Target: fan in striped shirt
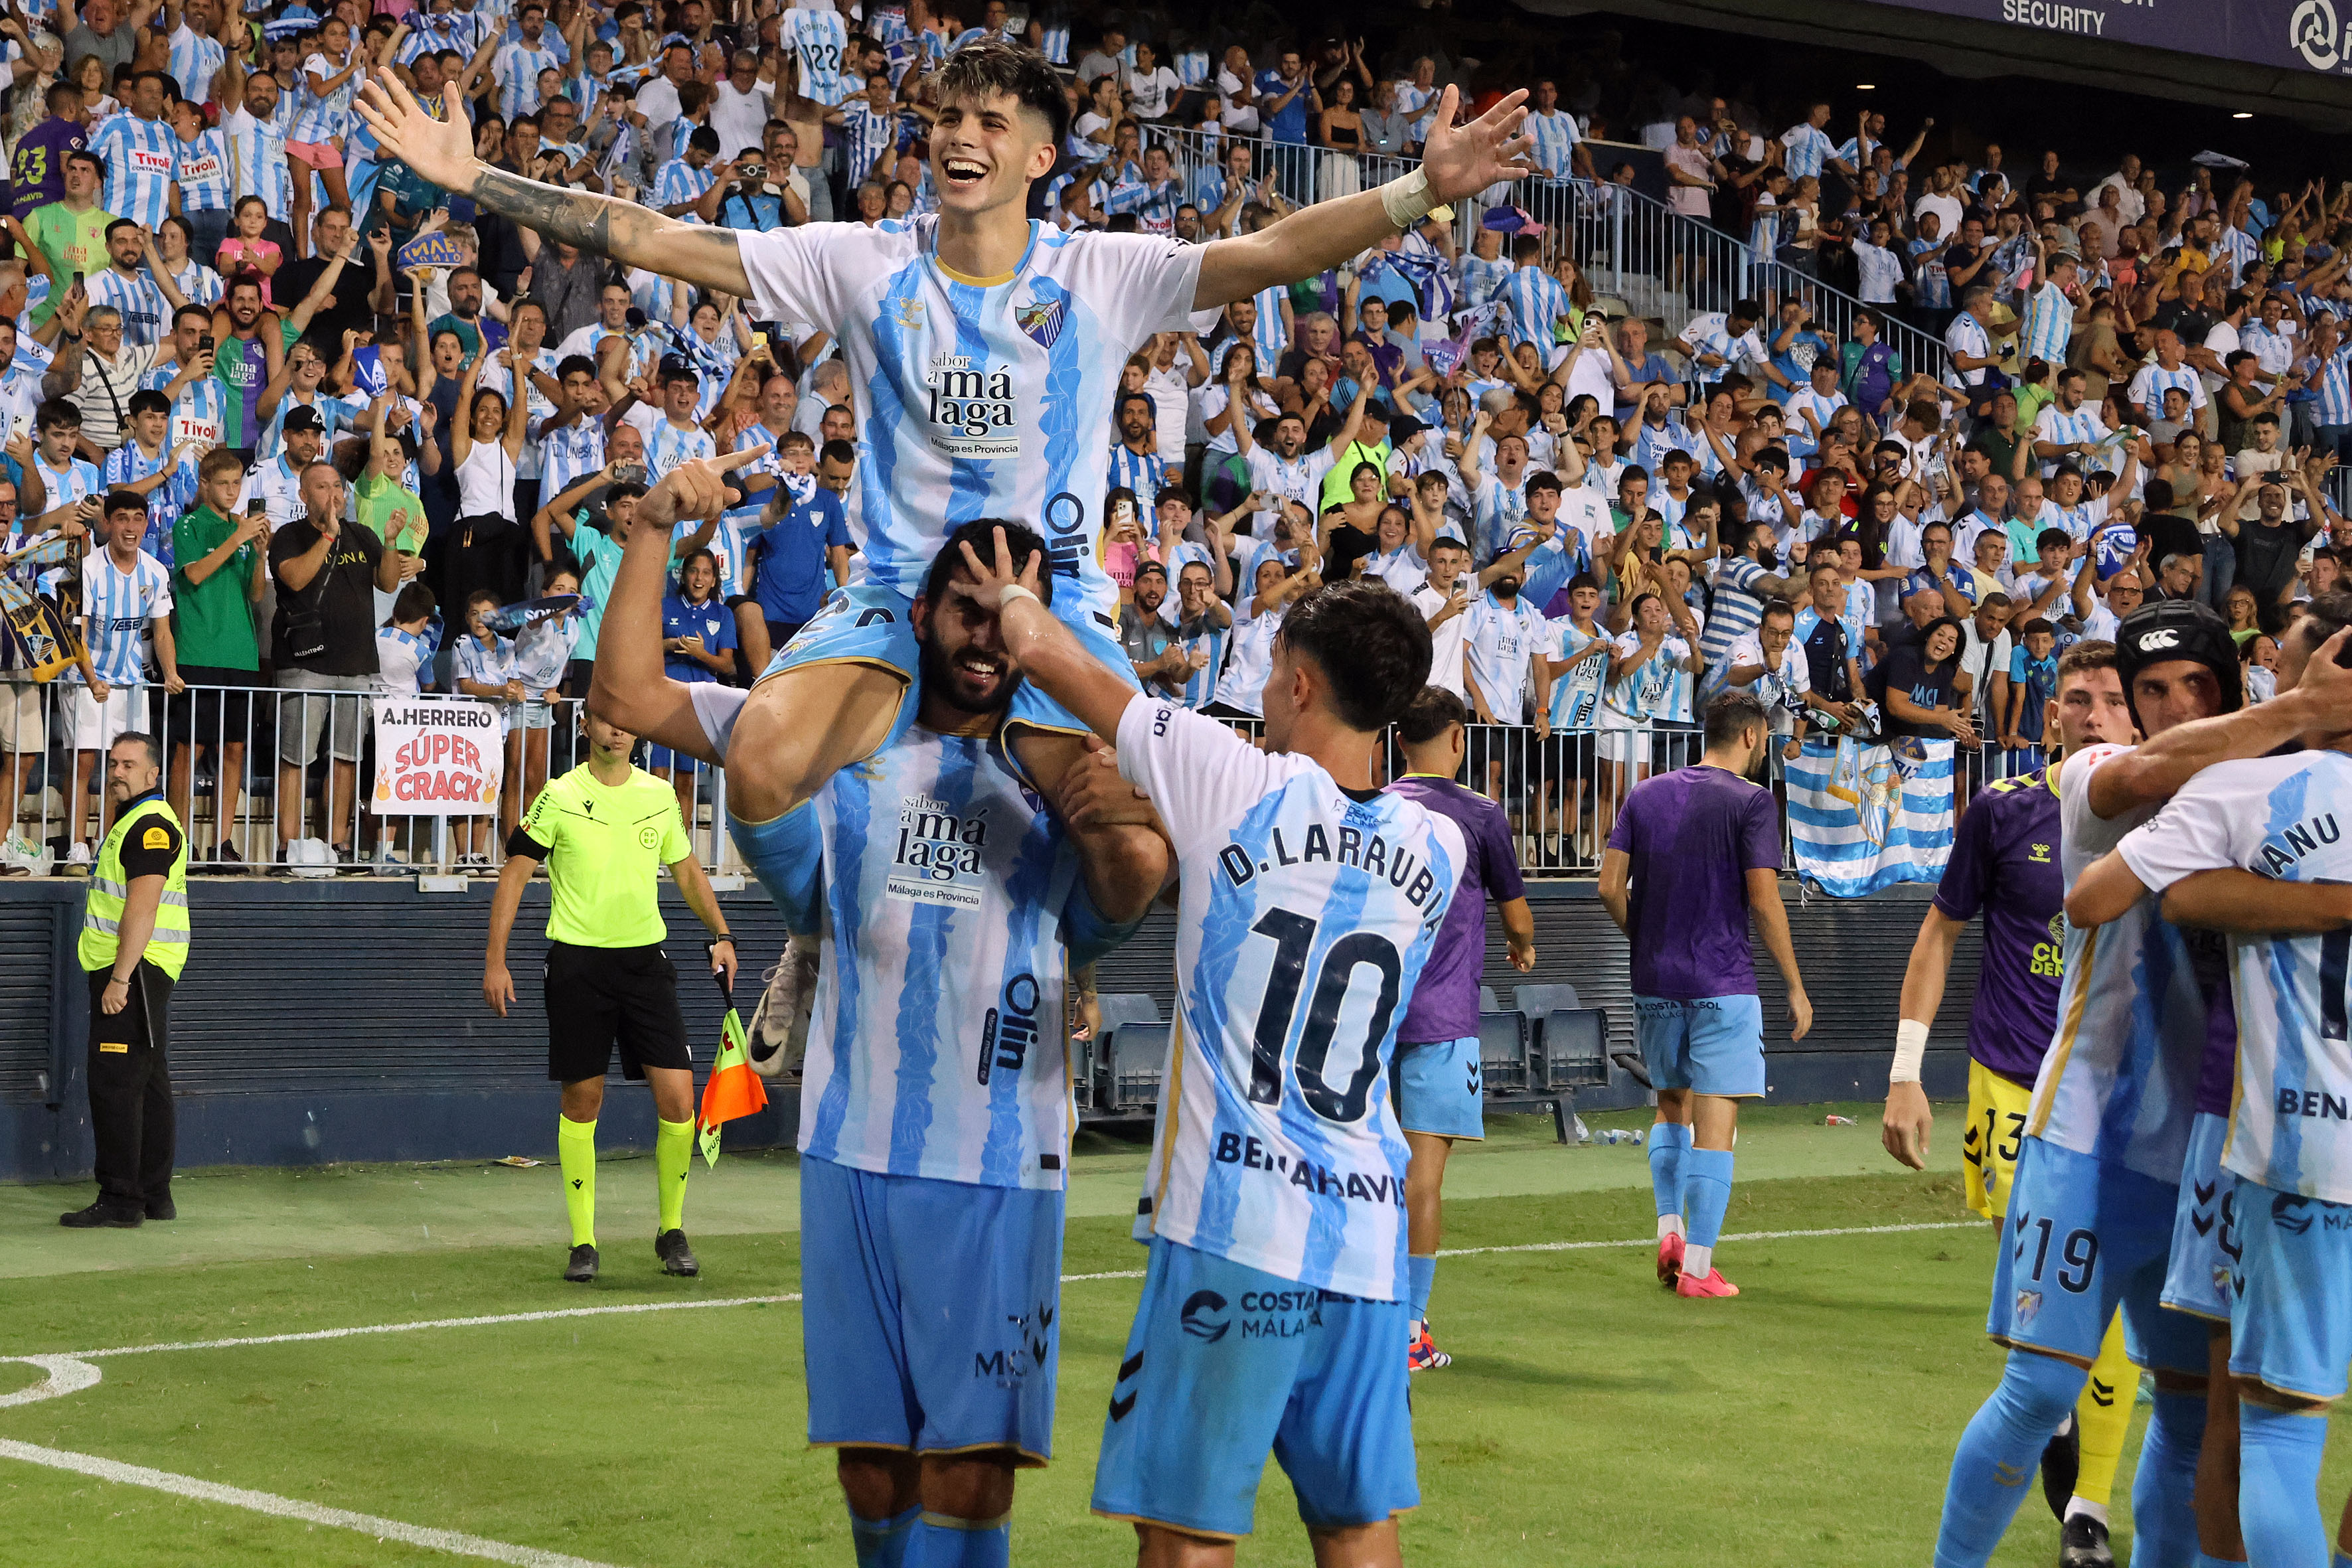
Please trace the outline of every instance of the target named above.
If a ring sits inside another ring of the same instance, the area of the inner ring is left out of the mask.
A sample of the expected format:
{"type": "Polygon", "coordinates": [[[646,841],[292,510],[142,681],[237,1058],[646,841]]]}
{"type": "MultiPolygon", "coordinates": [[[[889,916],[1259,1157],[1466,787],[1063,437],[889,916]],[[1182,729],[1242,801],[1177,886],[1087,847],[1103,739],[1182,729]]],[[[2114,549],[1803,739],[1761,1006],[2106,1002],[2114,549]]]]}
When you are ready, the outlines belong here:
{"type": "Polygon", "coordinates": [[[169,308],[159,282],[139,269],[148,246],[148,231],[131,218],[119,217],[104,230],[110,266],[87,277],[85,288],[92,306],[114,309],[121,315],[125,348],[147,348],[156,343],[163,335],[164,320],[169,308]]]}
{"type": "Polygon", "coordinates": [[[694,210],[703,195],[709,190],[716,178],[709,167],[719,150],[720,139],[716,129],[707,125],[695,127],[688,136],[682,155],[663,163],[656,172],[651,204],[659,211],[690,224],[702,222],[694,210]]]}
{"type": "MultiPolygon", "coordinates": [[[[363,56],[352,48],[350,26],[341,17],[330,16],[316,34],[317,47],[306,56],[298,73],[291,120],[284,126],[287,154],[323,183],[330,205],[350,208],[350,197],[341,148],[354,125],[352,103],[366,63],[363,56]]],[[[297,237],[308,233],[312,184],[307,174],[293,180],[293,216],[289,221],[297,237]]]]}
{"type": "Polygon", "coordinates": [[[887,169],[899,143],[902,124],[899,111],[892,100],[888,72],[877,70],[866,77],[863,96],[845,100],[840,107],[826,110],[824,119],[841,131],[848,185],[853,189],[887,169]]]}
{"type": "Polygon", "coordinates": [[[162,71],[148,71],[136,78],[129,96],[129,108],[107,118],[89,135],[89,149],[101,160],[106,173],[102,205],[107,211],[152,229],[160,226],[167,216],[179,148],[177,136],[163,118],[168,77],[162,71]]]}
{"type": "Polygon", "coordinates": [[[502,116],[510,121],[519,113],[536,113],[543,105],[539,84],[540,71],[551,68],[561,70],[562,60],[545,35],[545,8],[534,0],[522,7],[520,17],[520,37],[499,48],[493,69],[502,116]]]}
{"type": "Polygon", "coordinates": [[[2027,306],[2019,350],[2021,361],[2039,360],[2053,366],[2064,364],[2078,310],[2074,296],[2079,273],[2079,259],[2071,254],[2060,252],[2048,259],[2046,279],[2034,291],[2027,306]]]}
{"type": "Polygon", "coordinates": [[[110,498],[125,494],[139,496],[150,505],[157,522],[142,543],[169,569],[173,564],[169,527],[194,502],[200,447],[194,440],[171,440],[171,401],[159,391],[136,391],[129,401],[129,429],[123,443],[108,455],[100,474],[110,498]]]}
{"type": "Polygon", "coordinates": [[[225,48],[213,36],[219,12],[210,0],[197,0],[183,8],[173,8],[181,20],[169,35],[169,68],[184,100],[199,105],[212,98],[212,81],[226,59],[225,48]]]}
{"type": "MultiPolygon", "coordinates": [[[[144,500],[125,493],[106,498],[103,549],[93,551],[82,563],[84,652],[75,677],[68,676],[68,710],[76,751],[73,802],[89,802],[90,775],[117,735],[140,727],[146,715],[140,689],[147,684],[147,647],[151,638],[163,685],[174,695],[184,689],[178,668],[170,619],[173,604],[169,569],[140,547],[149,521],[144,500]]],[[[81,810],[76,809],[66,826],[79,861],[86,859],[81,810]]]]}
{"type": "Polygon", "coordinates": [[[1131,392],[1121,395],[1116,417],[1120,439],[1111,445],[1108,483],[1112,488],[1125,487],[1139,497],[1158,496],[1167,470],[1160,452],[1156,428],[1156,405],[1147,393],[1131,392]]]}

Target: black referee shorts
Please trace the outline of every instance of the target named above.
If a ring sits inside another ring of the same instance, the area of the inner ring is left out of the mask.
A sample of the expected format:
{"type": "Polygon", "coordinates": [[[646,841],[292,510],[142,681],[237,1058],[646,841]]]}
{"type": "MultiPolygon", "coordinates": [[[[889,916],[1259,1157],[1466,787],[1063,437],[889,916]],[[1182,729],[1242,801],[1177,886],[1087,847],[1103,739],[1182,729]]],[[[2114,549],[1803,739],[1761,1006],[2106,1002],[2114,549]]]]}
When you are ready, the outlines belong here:
{"type": "Polygon", "coordinates": [[[690,1054],[677,997],[676,970],[659,945],[619,949],[583,947],[551,941],[547,952],[543,988],[549,1024],[549,1079],[565,1083],[605,1077],[616,1044],[625,1079],[642,1081],[647,1068],[690,1069],[690,1054]]]}

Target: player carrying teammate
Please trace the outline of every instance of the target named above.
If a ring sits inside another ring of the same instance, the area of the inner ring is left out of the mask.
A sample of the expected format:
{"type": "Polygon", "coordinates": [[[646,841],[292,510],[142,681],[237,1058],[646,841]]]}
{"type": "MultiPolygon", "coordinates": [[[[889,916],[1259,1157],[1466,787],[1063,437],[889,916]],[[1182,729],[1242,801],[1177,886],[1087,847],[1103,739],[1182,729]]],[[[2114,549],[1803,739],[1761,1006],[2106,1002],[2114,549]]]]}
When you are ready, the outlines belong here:
{"type": "Polygon", "coordinates": [[[1427,1331],[1426,1315],[1442,1235],[1442,1185],[1447,1158],[1455,1138],[1483,1140],[1483,1104],[1477,1031],[1478,985],[1486,957],[1486,898],[1491,893],[1502,918],[1511,962],[1523,973],[1534,969],[1534,924],[1513,848],[1508,818],[1497,804],[1454,782],[1465,762],[1467,712],[1460,697],[1433,685],[1414,697],[1397,724],[1408,773],[1388,787],[1454,821],[1468,849],[1455,897],[1400,1026],[1394,1067],[1399,1120],[1411,1155],[1406,1179],[1410,1283],[1409,1366],[1418,1372],[1451,1364],[1427,1331]]]}
{"type": "MultiPolygon", "coordinates": [[[[2352,949],[2352,849],[2340,825],[2352,819],[2352,742],[2339,721],[2304,733],[2305,751],[2221,763],[2191,778],[2153,820],[2129,833],[2083,880],[2116,885],[2116,898],[2156,894],[2168,919],[2231,933],[2239,1033],[2238,1088],[2221,1164],[2234,1181],[2221,1222],[2237,1234],[2228,1278],[2242,1472],[2238,1493],[2246,1556],[2265,1568],[2316,1568],[2331,1559],[2316,1492],[2330,1407],[2344,1394],[2352,1351],[2352,1137],[2343,1108],[2352,1097],[2346,953],[2352,949]]],[[[2352,624],[2352,598],[2336,594],[2312,605],[2325,631],[2352,624]]],[[[2335,668],[2340,637],[2326,648],[2324,677],[2346,685],[2335,668]]]]}
{"type": "MultiPolygon", "coordinates": [[[[974,604],[960,549],[942,551],[913,607],[923,675],[918,716],[881,753],[830,781],[816,800],[830,876],[799,891],[823,907],[793,915],[824,938],[800,1121],[804,1345],[812,1444],[835,1447],[861,1564],[1003,1564],[1016,1470],[1049,1458],[1058,1346],[1058,1289],[1072,1102],[1061,1025],[1066,973],[1125,941],[1160,888],[1076,842],[1020,783],[995,736],[1022,679],[1005,654],[995,614],[974,604]]],[[[656,626],[673,524],[715,516],[728,499],[722,474],[762,456],[761,447],[673,469],[640,503],[605,613],[596,677],[632,693],[661,744],[723,765],[743,692],[662,678],[656,626]]],[[[1022,560],[1043,560],[1044,542],[1027,529],[982,521],[956,534],[991,544],[1003,526],[1022,560]]]]}
{"type": "Polygon", "coordinates": [[[1453,821],[1371,783],[1381,731],[1428,682],[1431,642],[1424,617],[1383,584],[1352,580],[1309,593],[1291,605],[1273,648],[1262,752],[1211,719],[1132,691],[1038,602],[1034,564],[1017,574],[1002,541],[988,568],[973,554],[979,603],[999,605],[1006,644],[1024,672],[1097,733],[1116,736],[1118,772],[1155,805],[1178,848],[1181,879],[1176,990],[1179,1018],[1135,1232],[1150,1246],[1140,1305],[1114,1386],[1093,1499],[1096,1512],[1135,1521],[1144,1563],[1229,1564],[1234,1539],[1252,1531],[1256,1489],[1270,1450],[1291,1479],[1318,1563],[1396,1563],[1395,1514],[1418,1503],[1402,1344],[1406,1149],[1398,1135],[1386,1080],[1399,1023],[1454,894],[1466,850],[1453,821]]]}
{"type": "Polygon", "coordinates": [[[1631,945],[1638,1044],[1658,1101],[1649,1153],[1659,1223],[1657,1267],[1659,1280],[1684,1297],[1730,1297],[1739,1292],[1712,1264],[1732,1184],[1738,1100],[1765,1093],[1761,1013],[1748,938],[1750,913],[1788,987],[1792,1039],[1803,1039],[1812,1022],[1779,889],[1780,838],[1771,794],[1750,782],[1772,742],[1768,710],[1752,694],[1733,690],[1715,697],[1704,710],[1704,752],[1698,763],[1643,781],[1628,795],[1608,840],[1601,870],[1600,897],[1631,945]]]}
{"type": "Polygon", "coordinates": [[[2015,1512],[2023,1479],[2075,1405],[2111,1317],[2122,1307],[2134,1361],[2154,1374],[2156,1397],[2133,1487],[2135,1554],[2157,1563],[2190,1563],[2199,1549],[2193,1484],[2206,1421],[2207,1338],[2191,1318],[2160,1308],[2200,1073],[2211,1047],[2206,999],[2187,940],[2149,900],[2095,888],[2097,898],[2078,902],[2078,879],[2203,766],[2265,752],[2347,708],[2342,683],[2322,679],[2241,712],[2237,653],[2217,616],[2191,602],[2169,601],[2138,608],[2118,626],[2119,674],[2146,743],[2133,749],[2095,744],[2069,758],[2061,770],[2062,868],[2069,882],[2067,941],[2057,1029],[2036,1081],[2011,1197],[2008,1239],[1998,1258],[1988,1332],[2010,1350],[2001,1384],[1961,1436],[1948,1489],[1935,1560],[1938,1568],[1982,1568],[2015,1512]]]}
{"type": "MultiPolygon", "coordinates": [[[[1931,1024],[1942,1005],[1948,967],[1961,933],[1980,910],[1985,920],[1984,954],[1969,1022],[1969,1083],[1963,1178],[1969,1209],[1995,1221],[1998,1243],[2027,1118],[2032,1084],[2055,1029],[2064,938],[2057,773],[2054,768],[1994,783],[1963,817],[1934,901],[1922,922],[1906,971],[1882,1134],[1888,1153],[1915,1170],[1925,1170],[1933,1115],[1919,1076],[1931,1024]]],[[[2062,1568],[2095,1568],[2108,1562],[2106,1504],[2134,1404],[2138,1374],[2126,1357],[2119,1316],[2109,1326],[2069,1433],[2062,1433],[2042,1458],[2045,1495],[2063,1522],[2062,1568]]],[[[2092,743],[2130,745],[2136,734],[2110,642],[2078,642],[2059,660],[2056,691],[2042,730],[2060,736],[2060,760],[2092,743]]]]}
{"type": "Polygon", "coordinates": [[[691,1059],[677,993],[677,970],[662,949],[668,932],[658,908],[657,867],[667,866],[682,896],[710,932],[710,967],[731,985],[737,963],[733,942],[668,785],[630,764],[635,737],[592,715],[586,723],[589,760],[547,785],[510,837],[491,910],[482,985],[487,1002],[503,1018],[516,996],[505,953],[524,888],[542,862],[548,868],[551,901],[543,990],[549,1023],[549,1076],[562,1085],[558,1152],[573,1239],[564,1278],[582,1284],[594,1280],[600,1262],[595,1242],[595,1131],[613,1051],[618,1047],[625,1078],[650,1081],[657,1120],[656,1152],[659,1218],[655,1247],[667,1273],[693,1277],[699,1269],[681,1226],[695,1119],[691,1059]]]}
{"type": "MultiPolygon", "coordinates": [[[[976,517],[1028,519],[1048,540],[1058,613],[1108,668],[1133,675],[1110,631],[1117,596],[1096,552],[1108,461],[1107,429],[1129,353],[1157,330],[1187,328],[1193,315],[1323,271],[1416,224],[1437,205],[1533,171],[1517,90],[1466,126],[1454,124],[1459,98],[1450,87],[1433,110],[1421,167],[1379,189],[1318,205],[1249,235],[1192,247],[1165,237],[1061,231],[1026,217],[1029,187],[1053,170],[1069,115],[1062,78],[1039,52],[985,38],[956,50],[937,76],[939,108],[929,142],[939,214],[876,226],[824,223],[760,234],[677,221],[630,203],[535,182],[478,161],[467,126],[433,120],[395,79],[371,81],[359,108],[384,151],[427,180],[556,240],[755,302],[761,318],[809,321],[834,333],[849,365],[859,429],[866,582],[841,594],[780,655],[744,708],[728,795],[732,828],[748,861],[773,889],[811,875],[819,836],[803,805],[837,770],[878,750],[909,721],[918,656],[908,607],[947,532],[976,517]]],[[[1021,768],[1050,794],[1084,750],[1083,727],[1032,689],[1009,711],[1021,768]]],[[[1098,828],[1166,868],[1167,845],[1146,826],[1098,828]]]]}

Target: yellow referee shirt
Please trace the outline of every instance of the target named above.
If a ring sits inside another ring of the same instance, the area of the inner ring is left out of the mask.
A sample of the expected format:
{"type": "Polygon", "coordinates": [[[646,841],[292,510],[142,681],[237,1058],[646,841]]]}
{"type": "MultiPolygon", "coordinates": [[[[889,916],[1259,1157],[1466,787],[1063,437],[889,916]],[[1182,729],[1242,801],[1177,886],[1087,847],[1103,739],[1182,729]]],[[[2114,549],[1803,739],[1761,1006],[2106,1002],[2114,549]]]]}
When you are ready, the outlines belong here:
{"type": "Polygon", "coordinates": [[[688,858],[692,847],[671,784],[635,768],[620,786],[605,786],[584,763],[546,784],[520,827],[549,870],[551,893],[547,938],[577,946],[617,949],[656,945],[666,940],[667,931],[659,912],[657,868],[688,858]]]}

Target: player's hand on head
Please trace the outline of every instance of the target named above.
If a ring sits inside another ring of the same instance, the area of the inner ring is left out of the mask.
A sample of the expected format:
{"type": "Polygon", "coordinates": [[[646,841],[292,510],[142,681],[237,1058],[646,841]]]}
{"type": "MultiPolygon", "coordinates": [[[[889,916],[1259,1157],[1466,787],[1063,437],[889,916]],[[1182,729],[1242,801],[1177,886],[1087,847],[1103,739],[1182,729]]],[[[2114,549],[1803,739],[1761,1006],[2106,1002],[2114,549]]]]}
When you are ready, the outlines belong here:
{"type": "Polygon", "coordinates": [[[973,598],[987,609],[1000,609],[1004,590],[1017,585],[1034,593],[1039,585],[1038,567],[1042,556],[1033,553],[1019,571],[1014,569],[1010,547],[1003,528],[992,530],[992,545],[986,562],[968,539],[959,545],[973,578],[971,590],[973,598]]]}

